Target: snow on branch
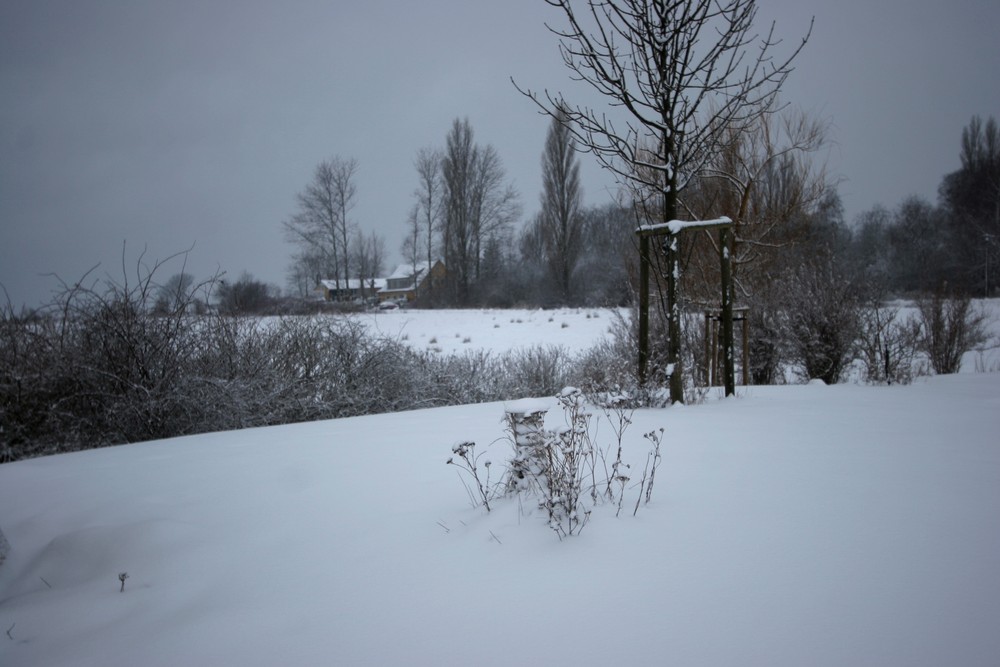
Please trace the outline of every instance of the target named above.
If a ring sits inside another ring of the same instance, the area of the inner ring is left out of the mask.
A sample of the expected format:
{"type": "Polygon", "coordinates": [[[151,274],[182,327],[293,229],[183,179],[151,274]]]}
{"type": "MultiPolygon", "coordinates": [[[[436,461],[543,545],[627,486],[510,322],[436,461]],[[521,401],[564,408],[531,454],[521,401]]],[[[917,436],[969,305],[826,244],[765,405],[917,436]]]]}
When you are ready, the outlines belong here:
{"type": "Polygon", "coordinates": [[[728,216],[723,216],[718,218],[710,220],[690,221],[672,220],[665,223],[661,223],[641,225],[636,229],[636,234],[643,236],[650,236],[668,234],[675,235],[686,230],[706,230],[723,228],[732,226],[733,222],[728,216]]]}

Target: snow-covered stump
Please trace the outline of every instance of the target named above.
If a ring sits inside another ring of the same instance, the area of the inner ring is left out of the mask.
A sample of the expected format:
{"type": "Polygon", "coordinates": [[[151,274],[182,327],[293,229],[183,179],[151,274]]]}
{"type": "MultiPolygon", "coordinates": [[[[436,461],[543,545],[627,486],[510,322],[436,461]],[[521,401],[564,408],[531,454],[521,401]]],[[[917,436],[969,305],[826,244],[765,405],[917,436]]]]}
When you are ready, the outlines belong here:
{"type": "Polygon", "coordinates": [[[545,441],[544,420],[548,410],[548,406],[537,400],[525,399],[507,404],[505,408],[507,424],[514,441],[515,453],[510,465],[510,477],[508,481],[508,491],[525,490],[541,470],[539,457],[545,441]]]}

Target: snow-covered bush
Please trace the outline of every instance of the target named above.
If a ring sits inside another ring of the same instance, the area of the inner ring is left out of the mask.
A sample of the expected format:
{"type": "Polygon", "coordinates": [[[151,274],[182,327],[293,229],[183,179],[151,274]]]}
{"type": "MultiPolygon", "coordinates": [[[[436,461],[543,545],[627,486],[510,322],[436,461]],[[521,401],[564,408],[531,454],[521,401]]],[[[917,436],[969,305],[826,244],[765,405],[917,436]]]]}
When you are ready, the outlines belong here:
{"type": "Polygon", "coordinates": [[[649,376],[645,385],[640,386],[636,375],[637,363],[638,335],[634,317],[626,318],[614,310],[608,330],[610,335],[582,353],[574,362],[568,381],[585,389],[589,400],[599,405],[607,393],[624,398],[630,408],[645,407],[663,407],[669,404],[669,396],[659,348],[653,351],[649,369],[649,376]]]}
{"type": "Polygon", "coordinates": [[[836,384],[850,363],[858,334],[862,295],[861,286],[851,279],[830,256],[821,254],[793,268],[784,282],[783,315],[781,326],[789,353],[789,360],[795,364],[805,380],[820,379],[827,384],[836,384]]]}
{"type": "Polygon", "coordinates": [[[135,278],[125,277],[120,283],[110,280],[65,284],[52,302],[29,318],[15,317],[9,307],[2,314],[0,353],[0,447],[9,459],[191,432],[198,421],[201,406],[190,386],[189,365],[198,348],[198,331],[188,313],[201,290],[208,290],[211,282],[185,287],[167,307],[155,304],[160,287],[153,281],[160,263],[148,269],[139,260],[135,278]]]}
{"type": "Polygon", "coordinates": [[[948,374],[958,372],[964,354],[986,341],[986,315],[972,306],[971,297],[951,294],[946,286],[931,294],[917,300],[919,315],[919,326],[918,343],[921,350],[927,354],[934,372],[938,374],[948,374]]]}
{"type": "Polygon", "coordinates": [[[513,395],[530,396],[552,395],[566,385],[572,365],[572,357],[563,347],[550,345],[514,349],[503,357],[502,370],[503,376],[513,395]]]}

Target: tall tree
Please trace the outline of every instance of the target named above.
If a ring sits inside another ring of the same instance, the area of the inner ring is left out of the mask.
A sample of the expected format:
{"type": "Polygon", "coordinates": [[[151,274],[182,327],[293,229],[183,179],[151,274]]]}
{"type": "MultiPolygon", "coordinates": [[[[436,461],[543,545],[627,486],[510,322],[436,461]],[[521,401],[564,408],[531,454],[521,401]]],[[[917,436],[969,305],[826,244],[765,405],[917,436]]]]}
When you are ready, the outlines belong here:
{"type": "Polygon", "coordinates": [[[565,116],[560,114],[553,117],[548,131],[542,159],[543,188],[541,195],[541,211],[539,219],[547,264],[564,304],[571,300],[572,276],[581,255],[583,218],[581,212],[582,191],[580,186],[579,165],[575,148],[575,141],[567,125],[565,116]]]}
{"type": "Polygon", "coordinates": [[[414,227],[413,239],[414,251],[413,264],[417,263],[416,252],[418,229],[423,229],[424,249],[427,254],[427,266],[434,265],[434,231],[440,218],[444,186],[441,180],[441,165],[443,158],[440,150],[433,148],[422,148],[417,153],[417,157],[413,164],[417,171],[417,189],[413,194],[418,199],[413,214],[412,223],[414,227]]]}
{"type": "Polygon", "coordinates": [[[448,283],[451,287],[452,297],[460,304],[467,302],[472,281],[474,244],[473,239],[473,176],[478,157],[478,150],[473,141],[473,132],[468,120],[462,121],[456,119],[446,139],[446,146],[442,166],[444,193],[442,229],[442,244],[447,268],[448,283]]]}
{"type": "MultiPolygon", "coordinates": [[[[773,102],[808,36],[786,57],[776,58],[774,26],[761,38],[753,29],[757,8],[755,0],[591,0],[579,16],[572,0],[545,0],[560,11],[566,22],[565,28],[549,28],[560,40],[560,53],[573,78],[586,84],[608,99],[610,105],[623,111],[625,118],[616,125],[614,116],[605,110],[570,104],[563,96],[522,90],[552,117],[565,113],[577,140],[630,189],[650,222],[663,223],[679,218],[678,196],[722,145],[724,133],[746,126],[773,109],[773,102]]],[[[676,237],[669,237],[665,266],[667,313],[667,357],[672,400],[684,401],[680,349],[680,313],[676,289],[678,263],[676,237]]]]}
{"type": "Polygon", "coordinates": [[[173,313],[180,308],[186,307],[191,301],[191,294],[194,278],[191,274],[184,272],[172,275],[165,284],[160,287],[154,305],[154,312],[161,314],[173,313]]]}
{"type": "Polygon", "coordinates": [[[1000,130],[994,118],[990,117],[984,124],[980,117],[974,116],[962,132],[960,159],[962,168],[944,177],[939,193],[942,203],[947,210],[955,250],[959,255],[958,270],[952,278],[952,283],[968,292],[979,286],[988,294],[998,282],[996,269],[1000,259],[1000,130]],[[994,267],[992,277],[989,268],[991,259],[994,267]]]}
{"type": "Polygon", "coordinates": [[[353,158],[346,159],[336,156],[317,165],[311,182],[297,196],[298,212],[283,224],[288,239],[299,246],[303,252],[322,258],[323,269],[339,284],[346,284],[351,275],[350,248],[350,237],[353,227],[348,217],[356,202],[356,175],[359,163],[353,158]]]}
{"type": "Polygon", "coordinates": [[[468,120],[455,120],[447,136],[441,171],[442,177],[441,246],[444,252],[448,283],[451,287],[453,300],[460,305],[468,305],[472,287],[479,276],[481,255],[485,239],[502,232],[520,213],[517,191],[510,185],[505,183],[505,172],[498,154],[491,144],[481,148],[474,141],[473,131],[468,120]]]}
{"type": "Polygon", "coordinates": [[[385,247],[384,239],[376,232],[372,231],[367,234],[358,230],[354,242],[354,265],[357,271],[357,276],[361,285],[360,291],[363,296],[374,296],[374,282],[382,273],[384,269],[385,247]]]}
{"type": "Polygon", "coordinates": [[[407,219],[407,230],[400,247],[401,254],[408,264],[416,267],[422,260],[423,243],[422,230],[420,224],[421,213],[419,205],[413,205],[407,219]]]}

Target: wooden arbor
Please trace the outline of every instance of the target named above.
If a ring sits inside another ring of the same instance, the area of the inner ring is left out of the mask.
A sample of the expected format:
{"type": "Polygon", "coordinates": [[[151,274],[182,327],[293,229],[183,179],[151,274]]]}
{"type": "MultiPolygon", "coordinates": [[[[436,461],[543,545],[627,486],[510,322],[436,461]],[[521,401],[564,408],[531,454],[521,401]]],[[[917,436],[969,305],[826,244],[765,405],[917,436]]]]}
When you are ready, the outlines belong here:
{"type": "MultiPolygon", "coordinates": [[[[724,216],[714,220],[702,221],[676,221],[640,226],[636,231],[640,246],[640,280],[638,376],[641,384],[645,384],[649,354],[649,242],[651,237],[664,237],[664,250],[668,253],[679,253],[677,238],[685,231],[718,230],[721,268],[721,324],[724,353],[723,371],[726,396],[733,395],[735,391],[734,336],[733,328],[732,273],[730,239],[733,223],[730,218],[724,216]]],[[[678,273],[679,262],[668,262],[676,268],[666,276],[668,312],[668,359],[671,401],[684,403],[680,351],[680,315],[678,301],[678,273]]]]}

